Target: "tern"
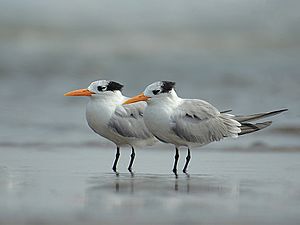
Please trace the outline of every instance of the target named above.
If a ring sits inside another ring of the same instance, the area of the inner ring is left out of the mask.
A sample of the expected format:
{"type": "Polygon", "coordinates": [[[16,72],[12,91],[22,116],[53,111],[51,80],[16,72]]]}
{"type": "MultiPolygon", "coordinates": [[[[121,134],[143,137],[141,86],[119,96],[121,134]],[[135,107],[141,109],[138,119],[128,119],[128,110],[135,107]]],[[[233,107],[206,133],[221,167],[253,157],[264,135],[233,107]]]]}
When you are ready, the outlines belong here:
{"type": "Polygon", "coordinates": [[[121,92],[124,85],[114,81],[103,80],[99,80],[91,83],[87,89],[81,89],[72,91],[64,94],[66,96],[88,96],[90,100],[87,105],[86,110],[86,118],[89,126],[93,131],[116,144],[117,149],[115,158],[112,169],[117,175],[117,165],[120,155],[120,147],[126,145],[131,146],[132,151],[130,161],[128,168],[129,172],[133,175],[132,168],[135,156],[135,146],[139,147],[148,145],[152,145],[157,141],[144,124],[143,117],[144,110],[146,106],[146,102],[142,102],[130,105],[121,104],[129,98],[123,96],[121,92]]]}
{"type": "Polygon", "coordinates": [[[242,135],[258,131],[271,125],[272,121],[268,121],[259,123],[249,123],[259,119],[278,114],[288,110],[286,109],[278,110],[270,112],[243,116],[228,114],[232,110],[221,112],[209,103],[205,101],[197,99],[183,99],[177,96],[175,89],[175,82],[169,81],[158,81],[147,86],[143,93],[131,98],[124,102],[125,105],[142,101],[147,101],[147,106],[144,112],[144,121],[147,127],[154,136],[159,140],[165,143],[172,143],[175,147],[175,160],[173,168],[173,172],[177,177],[177,165],[179,157],[179,147],[183,146],[187,147],[187,154],[183,172],[187,174],[187,170],[191,157],[190,149],[193,147],[203,146],[212,142],[231,137],[235,138],[242,135]]]}

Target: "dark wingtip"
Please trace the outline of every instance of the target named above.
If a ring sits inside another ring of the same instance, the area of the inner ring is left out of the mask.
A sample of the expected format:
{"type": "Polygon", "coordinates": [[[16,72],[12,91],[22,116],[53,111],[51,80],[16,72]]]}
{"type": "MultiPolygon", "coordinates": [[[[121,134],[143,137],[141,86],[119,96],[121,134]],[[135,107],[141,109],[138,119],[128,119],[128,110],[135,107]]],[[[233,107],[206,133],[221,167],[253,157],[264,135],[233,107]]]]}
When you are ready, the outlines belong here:
{"type": "Polygon", "coordinates": [[[271,116],[279,114],[283,112],[289,111],[287,110],[289,109],[285,108],[283,109],[272,111],[266,114],[267,115],[271,116]]]}
{"type": "Polygon", "coordinates": [[[285,109],[281,109],[274,112],[280,113],[283,112],[288,111],[288,108],[283,108],[285,109]]]}
{"type": "Polygon", "coordinates": [[[272,123],[272,121],[264,121],[266,122],[256,123],[255,124],[249,123],[241,123],[241,132],[238,134],[239,136],[255,132],[263,129],[269,127],[272,123]]]}
{"type": "Polygon", "coordinates": [[[231,110],[224,110],[226,111],[222,111],[219,113],[223,114],[228,113],[233,111],[231,110]]]}
{"type": "Polygon", "coordinates": [[[257,123],[257,125],[264,125],[265,127],[269,126],[274,122],[272,121],[264,121],[266,122],[257,123]]]}
{"type": "Polygon", "coordinates": [[[162,87],[161,85],[162,91],[162,93],[168,92],[170,91],[175,87],[176,83],[177,82],[169,81],[162,81],[162,87]]]}
{"type": "Polygon", "coordinates": [[[107,84],[107,89],[105,90],[110,91],[115,91],[117,90],[122,91],[122,88],[125,86],[117,82],[113,81],[109,81],[108,86],[107,84]]]}

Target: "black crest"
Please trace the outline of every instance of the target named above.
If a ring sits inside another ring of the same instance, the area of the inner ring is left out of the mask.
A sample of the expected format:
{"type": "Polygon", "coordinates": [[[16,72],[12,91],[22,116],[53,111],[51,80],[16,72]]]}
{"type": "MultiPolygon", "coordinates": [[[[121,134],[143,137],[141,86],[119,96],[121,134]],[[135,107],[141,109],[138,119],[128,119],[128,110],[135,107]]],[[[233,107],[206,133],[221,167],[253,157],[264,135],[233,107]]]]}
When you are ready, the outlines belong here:
{"type": "Polygon", "coordinates": [[[123,85],[119,83],[114,81],[110,81],[107,86],[106,91],[114,91],[118,90],[121,91],[123,87],[123,85]]]}
{"type": "Polygon", "coordinates": [[[161,85],[162,91],[161,93],[165,93],[169,92],[174,88],[176,83],[171,81],[162,81],[162,87],[161,85]]]}

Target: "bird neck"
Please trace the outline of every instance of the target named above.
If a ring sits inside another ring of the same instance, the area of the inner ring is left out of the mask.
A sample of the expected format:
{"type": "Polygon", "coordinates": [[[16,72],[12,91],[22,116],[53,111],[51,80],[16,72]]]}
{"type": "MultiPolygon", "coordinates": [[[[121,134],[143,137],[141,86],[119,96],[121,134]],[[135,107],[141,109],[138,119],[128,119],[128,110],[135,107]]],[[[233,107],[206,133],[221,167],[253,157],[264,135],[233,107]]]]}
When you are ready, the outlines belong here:
{"type": "Polygon", "coordinates": [[[147,103],[150,105],[162,104],[167,105],[171,105],[176,106],[181,100],[181,98],[177,96],[176,92],[174,91],[176,90],[171,90],[170,92],[163,96],[153,99],[152,99],[147,103]]]}

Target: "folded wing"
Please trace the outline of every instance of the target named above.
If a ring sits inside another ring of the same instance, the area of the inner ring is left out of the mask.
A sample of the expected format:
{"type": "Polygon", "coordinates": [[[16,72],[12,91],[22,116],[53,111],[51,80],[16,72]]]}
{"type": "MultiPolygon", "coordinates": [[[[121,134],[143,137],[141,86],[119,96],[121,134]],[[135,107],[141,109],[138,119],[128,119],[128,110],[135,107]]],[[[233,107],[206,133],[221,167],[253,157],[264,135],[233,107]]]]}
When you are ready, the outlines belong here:
{"type": "Polygon", "coordinates": [[[146,102],[139,102],[137,103],[125,105],[121,105],[117,107],[109,122],[108,127],[116,133],[124,137],[129,137],[141,139],[146,139],[153,138],[153,135],[149,132],[144,123],[143,118],[143,114],[146,106],[146,102]]]}
{"type": "Polygon", "coordinates": [[[171,117],[171,128],[176,135],[185,141],[195,143],[203,144],[207,144],[214,141],[218,141],[226,137],[237,137],[241,130],[239,127],[242,125],[237,121],[232,118],[235,116],[228,114],[224,113],[220,113],[216,108],[207,102],[200,100],[184,100],[182,104],[177,107],[177,108],[171,117]]]}

